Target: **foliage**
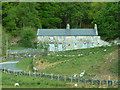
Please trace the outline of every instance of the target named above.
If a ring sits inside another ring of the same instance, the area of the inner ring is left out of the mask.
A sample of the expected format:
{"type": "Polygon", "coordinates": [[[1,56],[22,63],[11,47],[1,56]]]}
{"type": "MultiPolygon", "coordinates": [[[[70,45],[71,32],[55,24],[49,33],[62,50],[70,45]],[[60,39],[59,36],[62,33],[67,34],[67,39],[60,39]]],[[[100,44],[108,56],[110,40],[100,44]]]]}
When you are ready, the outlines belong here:
{"type": "Polygon", "coordinates": [[[119,35],[120,30],[118,28],[118,3],[106,3],[105,9],[104,7],[101,11],[97,12],[97,14],[94,18],[93,22],[91,23],[97,23],[98,27],[99,33],[104,39],[114,39],[120,36],[119,35]]]}
{"type": "Polygon", "coordinates": [[[21,41],[23,46],[28,47],[32,47],[33,43],[32,45],[32,41],[35,37],[34,28],[26,27],[25,26],[22,30],[21,37],[21,41]]]}
{"type": "Polygon", "coordinates": [[[27,26],[40,28],[39,23],[40,25],[39,19],[37,17],[37,11],[35,9],[35,3],[22,2],[20,3],[9,3],[7,2],[2,4],[3,10],[3,26],[5,26],[8,33],[9,31],[12,35],[17,36],[21,29],[22,28],[27,26]]]}
{"type": "Polygon", "coordinates": [[[93,28],[93,27],[95,23],[98,25],[99,35],[105,40],[114,39],[119,37],[119,33],[118,20],[119,16],[118,15],[118,7],[120,7],[120,4],[119,6],[118,2],[28,2],[15,2],[17,3],[9,2],[3,2],[2,5],[2,15],[3,25],[6,29],[6,32],[10,32],[12,35],[17,36],[23,27],[27,27],[42,28],[65,28],[67,23],[71,24],[71,28],[93,28]]]}

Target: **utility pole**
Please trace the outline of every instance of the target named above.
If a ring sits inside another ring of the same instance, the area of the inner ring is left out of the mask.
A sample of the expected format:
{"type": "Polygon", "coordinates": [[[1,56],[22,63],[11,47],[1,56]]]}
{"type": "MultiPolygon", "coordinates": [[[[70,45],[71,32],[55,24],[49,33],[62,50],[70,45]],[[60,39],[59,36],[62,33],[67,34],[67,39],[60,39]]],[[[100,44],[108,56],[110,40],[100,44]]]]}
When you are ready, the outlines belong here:
{"type": "Polygon", "coordinates": [[[6,60],[8,57],[8,35],[6,35],[6,60]]]}

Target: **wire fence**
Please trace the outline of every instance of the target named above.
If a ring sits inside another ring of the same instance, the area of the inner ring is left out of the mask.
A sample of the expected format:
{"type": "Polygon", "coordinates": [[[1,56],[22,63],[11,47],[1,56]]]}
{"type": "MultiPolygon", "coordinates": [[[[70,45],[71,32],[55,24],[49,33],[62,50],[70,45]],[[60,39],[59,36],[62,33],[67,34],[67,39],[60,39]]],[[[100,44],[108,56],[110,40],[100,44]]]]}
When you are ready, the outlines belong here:
{"type": "Polygon", "coordinates": [[[65,82],[79,83],[87,84],[99,86],[105,86],[103,85],[108,86],[115,86],[118,85],[116,86],[120,85],[120,81],[118,80],[106,80],[92,79],[79,78],[75,77],[64,76],[60,75],[50,74],[43,73],[29,72],[31,71],[27,72],[23,71],[18,71],[6,69],[4,68],[5,69],[1,69],[1,71],[7,74],[15,75],[16,76],[20,75],[31,76],[45,78],[50,78],[52,80],[67,81],[65,82]]]}

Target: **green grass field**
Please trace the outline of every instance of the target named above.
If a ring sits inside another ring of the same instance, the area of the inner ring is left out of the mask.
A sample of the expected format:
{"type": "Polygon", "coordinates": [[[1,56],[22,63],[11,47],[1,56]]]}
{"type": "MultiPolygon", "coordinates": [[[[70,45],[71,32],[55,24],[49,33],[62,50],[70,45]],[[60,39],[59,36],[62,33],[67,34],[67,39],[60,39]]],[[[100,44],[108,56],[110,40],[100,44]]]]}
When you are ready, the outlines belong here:
{"type": "Polygon", "coordinates": [[[67,86],[67,82],[65,82],[54,80],[50,81],[52,80],[47,78],[34,77],[30,76],[30,77],[22,75],[20,76],[15,76],[7,74],[4,74],[3,72],[2,77],[2,88],[69,88],[74,86],[67,86]],[[14,85],[15,83],[19,83],[20,85],[16,87],[14,85]]]}
{"type": "MultiPolygon", "coordinates": [[[[99,75],[108,75],[109,73],[112,74],[117,74],[118,72],[118,66],[117,68],[118,61],[116,57],[114,61],[113,59],[111,63],[108,61],[111,59],[110,55],[107,55],[116,50],[117,50],[117,46],[112,46],[110,47],[106,47],[107,51],[104,51],[105,47],[100,47],[85,49],[80,49],[74,50],[64,51],[50,55],[51,56],[38,56],[37,60],[35,61],[42,61],[42,63],[46,62],[53,63],[61,61],[70,60],[65,62],[64,62],[51,66],[53,67],[46,68],[43,70],[39,72],[46,73],[50,73],[64,75],[68,76],[72,76],[73,74],[80,73],[84,70],[86,70],[86,73],[85,78],[91,78],[95,76],[96,74],[99,75]],[[80,56],[67,57],[65,56],[54,56],[57,55],[76,55],[81,54],[81,53],[86,55],[80,56]],[[96,53],[89,54],[89,52],[94,52],[96,53]],[[107,56],[110,59],[106,59],[107,56]],[[107,67],[105,66],[110,65],[107,67]],[[104,71],[104,72],[102,71],[103,69],[104,71]],[[91,75],[88,74],[91,73],[91,75]],[[104,69],[105,68],[107,69],[104,69]]],[[[24,70],[28,71],[32,71],[32,68],[27,68],[33,65],[31,63],[32,59],[26,59],[24,60],[19,62],[16,66],[21,69],[24,70]]],[[[37,66],[37,64],[34,64],[34,66],[37,66]]]]}
{"type": "MultiPolygon", "coordinates": [[[[54,54],[52,58],[52,60],[49,56],[47,57],[43,57],[49,61],[47,62],[52,62],[60,60],[65,60],[72,59],[72,60],[58,64],[55,65],[49,68],[47,68],[41,71],[45,73],[49,73],[53,72],[51,73],[56,74],[66,75],[70,76],[76,73],[80,73],[84,70],[86,70],[86,74],[88,73],[92,73],[97,72],[95,73],[103,74],[100,69],[102,68],[103,64],[106,64],[104,63],[108,61],[106,60],[105,55],[106,55],[111,52],[115,50],[118,47],[114,46],[112,47],[107,47],[107,51],[106,52],[102,51],[105,49],[103,47],[99,48],[80,50],[73,50],[73,53],[72,51],[68,51],[59,53],[57,54],[65,55],[69,54],[73,55],[71,54],[75,55],[81,53],[81,52],[84,53],[86,52],[87,54],[90,50],[91,53],[91,51],[96,52],[96,53],[88,55],[85,55],[81,57],[77,56],[71,57],[64,57],[66,56],[60,57],[54,57],[54,54]]],[[[113,72],[118,73],[117,60],[114,60],[116,61],[112,61],[114,62],[112,63],[110,68],[113,68],[109,70],[111,71],[115,71],[113,72]],[[112,65],[113,64],[115,65],[112,65]]]]}

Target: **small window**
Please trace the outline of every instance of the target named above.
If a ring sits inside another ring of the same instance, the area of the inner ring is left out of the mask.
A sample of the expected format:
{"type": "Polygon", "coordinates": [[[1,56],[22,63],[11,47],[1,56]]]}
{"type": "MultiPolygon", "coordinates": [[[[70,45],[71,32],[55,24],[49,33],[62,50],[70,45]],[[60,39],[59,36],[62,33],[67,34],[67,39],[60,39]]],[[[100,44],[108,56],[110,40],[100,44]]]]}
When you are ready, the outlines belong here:
{"type": "Polygon", "coordinates": [[[92,36],[91,39],[94,40],[94,36],[92,36]]]}
{"type": "Polygon", "coordinates": [[[74,47],[77,47],[77,43],[74,43],[74,47]]]}
{"type": "Polygon", "coordinates": [[[49,44],[50,51],[54,51],[54,46],[55,48],[54,44],[49,44]]]}
{"type": "Polygon", "coordinates": [[[50,37],[51,40],[53,40],[53,37],[50,37]]]}
{"type": "Polygon", "coordinates": [[[92,41],[91,46],[92,47],[94,47],[94,43],[92,41]]]}
{"type": "Polygon", "coordinates": [[[75,36],[75,39],[77,39],[77,36],[75,36]]]}
{"type": "Polygon", "coordinates": [[[83,48],[87,48],[87,43],[84,42],[83,44],[83,48]]]}

